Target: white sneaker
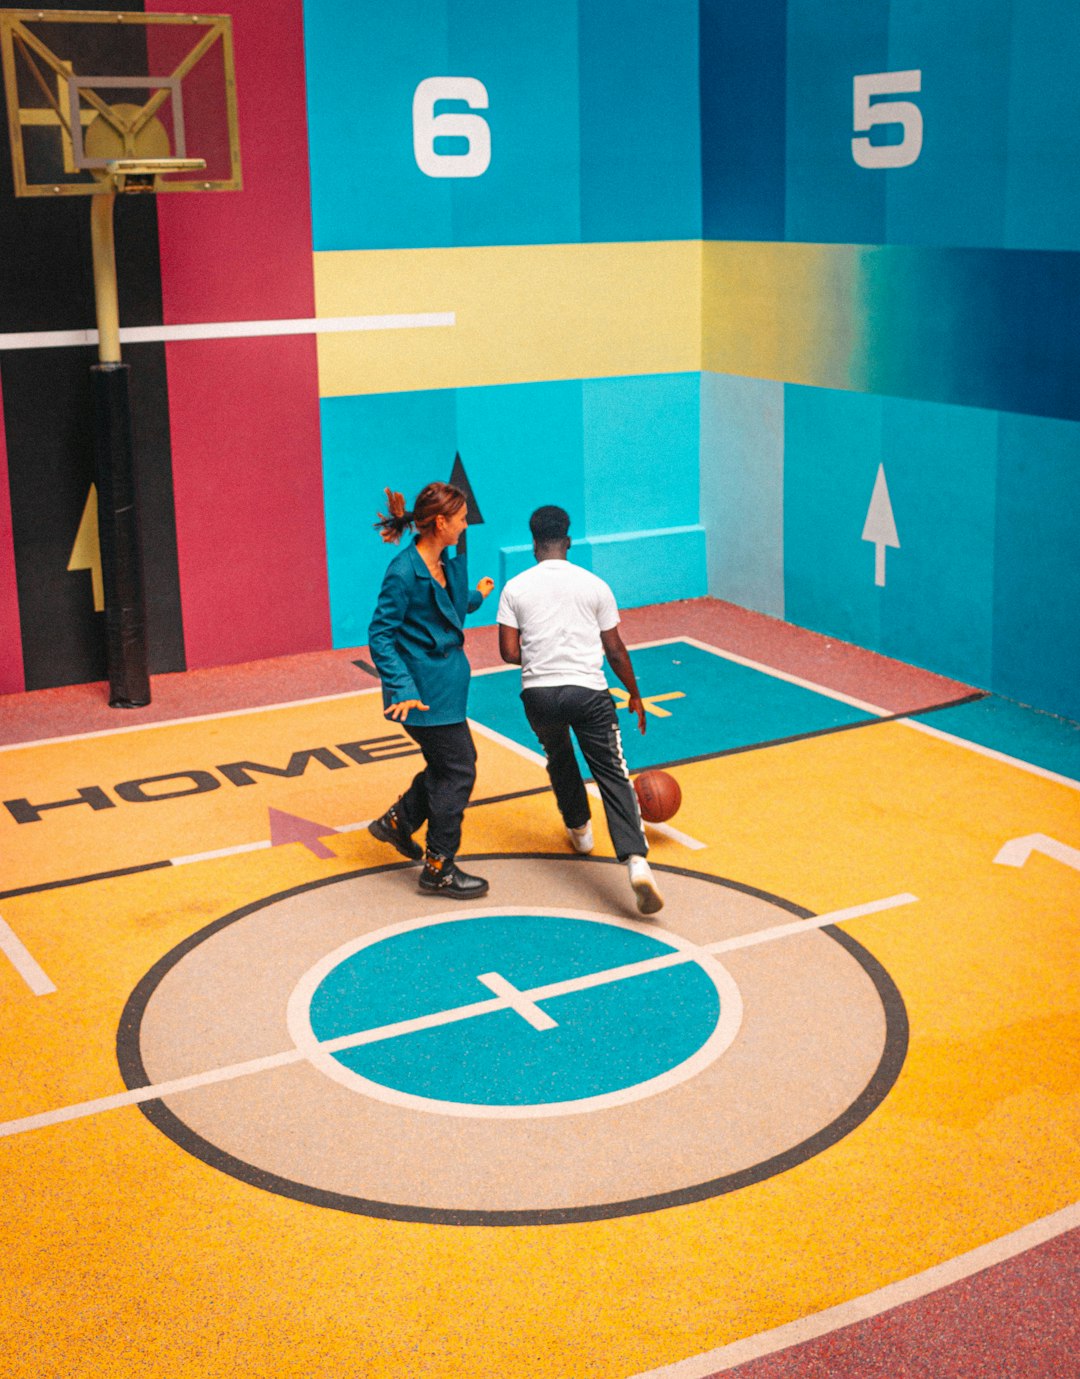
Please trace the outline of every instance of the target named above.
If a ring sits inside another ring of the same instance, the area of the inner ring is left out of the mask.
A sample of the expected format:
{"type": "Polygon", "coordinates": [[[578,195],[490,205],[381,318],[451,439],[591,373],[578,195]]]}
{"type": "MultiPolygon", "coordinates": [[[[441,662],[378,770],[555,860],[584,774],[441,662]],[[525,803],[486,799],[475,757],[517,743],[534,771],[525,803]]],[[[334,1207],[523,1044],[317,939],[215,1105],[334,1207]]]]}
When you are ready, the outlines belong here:
{"type": "Polygon", "coordinates": [[[567,833],[571,843],[576,852],[583,854],[591,853],[595,844],[590,820],[580,828],[567,828],[567,833]]]}
{"type": "Polygon", "coordinates": [[[637,908],[642,915],[655,914],[663,908],[664,901],[645,857],[634,855],[627,858],[627,863],[630,882],[636,896],[637,908]]]}

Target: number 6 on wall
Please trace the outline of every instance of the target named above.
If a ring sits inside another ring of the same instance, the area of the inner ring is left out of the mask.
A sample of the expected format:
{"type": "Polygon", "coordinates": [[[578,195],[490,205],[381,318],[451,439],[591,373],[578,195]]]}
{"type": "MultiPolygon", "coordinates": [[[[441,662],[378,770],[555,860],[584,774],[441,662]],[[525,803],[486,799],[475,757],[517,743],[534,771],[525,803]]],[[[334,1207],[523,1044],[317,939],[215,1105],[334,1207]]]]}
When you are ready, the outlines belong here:
{"type": "Polygon", "coordinates": [[[903,141],[893,144],[872,144],[867,137],[852,137],[852,155],[858,165],[865,168],[896,168],[911,165],[918,159],[922,147],[923,135],[922,112],[910,101],[871,101],[874,96],[919,92],[921,88],[921,69],[854,76],[854,130],[864,131],[881,124],[900,124],[903,129],[903,141]]]}
{"type": "Polygon", "coordinates": [[[482,82],[471,77],[429,77],[419,83],[413,96],[413,143],[415,160],[421,171],[433,178],[455,178],[478,177],[486,171],[490,163],[491,151],[490,127],[482,116],[460,112],[434,113],[437,101],[456,100],[466,102],[472,109],[487,109],[488,94],[482,82]],[[464,137],[470,145],[465,153],[438,153],[433,145],[439,137],[464,137]]]}

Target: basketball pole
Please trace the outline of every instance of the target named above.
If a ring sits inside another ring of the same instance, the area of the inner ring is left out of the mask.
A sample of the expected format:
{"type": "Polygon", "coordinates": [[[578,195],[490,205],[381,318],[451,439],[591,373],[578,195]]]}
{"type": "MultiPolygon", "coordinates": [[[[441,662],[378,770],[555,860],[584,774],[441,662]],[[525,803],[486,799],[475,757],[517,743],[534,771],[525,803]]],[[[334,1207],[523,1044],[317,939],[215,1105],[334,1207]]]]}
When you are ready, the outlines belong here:
{"type": "Polygon", "coordinates": [[[93,413],[93,451],[98,500],[98,522],[105,609],[106,656],[110,707],[138,708],[150,703],[145,605],[129,388],[129,366],[121,361],[114,225],[115,180],[110,179],[110,188],[91,197],[91,229],[99,362],[90,369],[93,413]]]}
{"type": "Polygon", "coordinates": [[[148,628],[128,366],[121,359],[114,207],[119,194],[227,190],[242,188],[231,16],[4,9],[0,0],[0,76],[4,93],[15,196],[89,195],[98,357],[90,371],[92,452],[98,514],[99,564],[104,601],[106,661],[110,707],[140,707],[150,703],[148,628]],[[199,116],[197,123],[214,152],[215,170],[211,179],[195,181],[193,175],[207,171],[205,156],[187,156],[182,83],[198,67],[199,75],[187,87],[199,116]],[[142,32],[148,70],[129,73],[128,48],[113,44],[106,33],[118,23],[129,33],[142,32]],[[166,46],[173,56],[151,62],[150,29],[182,38],[166,46]],[[113,49],[124,72],[106,72],[113,49]],[[221,129],[227,131],[227,170],[219,143],[221,129]],[[128,94],[136,101],[112,98],[115,91],[128,94]],[[37,137],[51,130],[61,141],[37,137]]]}

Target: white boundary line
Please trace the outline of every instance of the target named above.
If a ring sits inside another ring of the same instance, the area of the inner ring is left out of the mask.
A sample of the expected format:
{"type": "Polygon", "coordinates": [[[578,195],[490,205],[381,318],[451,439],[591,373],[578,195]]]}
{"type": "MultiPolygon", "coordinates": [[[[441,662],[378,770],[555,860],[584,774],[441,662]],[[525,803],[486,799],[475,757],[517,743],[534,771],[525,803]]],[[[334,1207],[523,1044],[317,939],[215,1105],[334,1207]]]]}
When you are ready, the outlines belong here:
{"type": "Polygon", "coordinates": [[[976,753],[1075,790],[1080,790],[1080,781],[1065,776],[972,741],[958,737],[918,720],[905,718],[898,720],[903,725],[939,739],[949,744],[963,747],[976,753]]]}
{"type": "MultiPolygon", "coordinates": [[[[309,1059],[313,1049],[293,1047],[282,1052],[139,1088],[0,1123],[0,1138],[6,1137],[215,1084],[309,1059]]],[[[902,894],[736,937],[701,946],[702,951],[712,953],[774,941],[844,920],[913,902],[916,897],[902,894]]],[[[317,1051],[338,1051],[453,1022],[506,1007],[506,1001],[495,998],[334,1039],[317,1046],[317,1051]]],[[[528,994],[537,1000],[601,984],[609,978],[620,979],[686,961],[696,946],[684,940],[679,951],[615,969],[533,989],[528,994]]],[[[460,919],[477,912],[471,910],[461,913],[421,917],[390,928],[401,931],[437,922],[460,919]]],[[[351,943],[324,959],[311,972],[319,972],[337,953],[361,947],[368,939],[351,943]]],[[[596,916],[603,922],[635,930],[638,925],[606,916],[596,916]]],[[[669,942],[676,937],[665,931],[662,937],[669,942]]],[[[572,912],[588,918],[587,912],[572,912]]]]}
{"type": "Polygon", "coordinates": [[[56,991],[56,987],[7,923],[0,917],[0,949],[8,958],[34,995],[39,996],[50,994],[56,991]]]}
{"type": "Polygon", "coordinates": [[[692,637],[683,636],[637,644],[630,650],[682,643],[690,644],[706,652],[807,689],[823,696],[835,699],[880,717],[893,719],[901,725],[938,738],[946,742],[1073,789],[1080,790],[1080,781],[1076,780],[975,742],[946,732],[918,719],[895,715],[892,711],[864,702],[817,684],[774,669],[768,666],[711,646],[692,637]]]}
{"type": "Polygon", "coordinates": [[[172,719],[165,719],[25,742],[0,745],[0,752],[6,752],[131,733],[250,715],[360,697],[382,692],[377,686],[357,690],[310,698],[215,712],[172,719]]]}
{"type": "Polygon", "coordinates": [[[826,1335],[921,1298],[1024,1253],[1080,1226],[1080,1204],[1074,1204],[913,1276],[812,1315],[679,1362],[635,1375],[633,1379],[702,1379],[826,1335]]]}
{"type": "MultiPolygon", "coordinates": [[[[380,692],[378,686],[358,690],[252,707],[123,726],[24,742],[0,744],[0,753],[165,727],[215,720],[364,696],[380,692]]],[[[688,644],[711,654],[861,709],[878,717],[893,718],[892,712],[762,664],[716,648],[689,636],[632,644],[630,651],[665,645],[688,644]]],[[[946,742],[1075,790],[1080,790],[1080,781],[933,727],[919,720],[902,717],[893,719],[903,726],[917,730],[946,742]]],[[[544,765],[544,758],[490,730],[482,728],[473,720],[468,721],[476,731],[544,765]]],[[[513,671],[513,666],[493,666],[474,671],[473,676],[513,671]]],[[[665,831],[669,826],[649,824],[649,828],[665,831]]],[[[684,834],[676,839],[684,842],[684,834]]]]}
{"type": "MultiPolygon", "coordinates": [[[[255,320],[120,328],[121,343],[186,341],[208,339],[243,338],[444,327],[452,327],[457,323],[454,312],[438,312],[390,315],[255,320]]],[[[91,328],[86,329],[0,333],[0,350],[14,350],[95,346],[98,342],[98,330],[91,328]]]]}
{"type": "Polygon", "coordinates": [[[879,717],[893,717],[892,711],[866,702],[840,692],[801,678],[731,652],[719,649],[690,636],[680,636],[635,644],[628,649],[635,650],[677,644],[687,644],[713,655],[811,691],[820,695],[849,705],[879,717]]]}

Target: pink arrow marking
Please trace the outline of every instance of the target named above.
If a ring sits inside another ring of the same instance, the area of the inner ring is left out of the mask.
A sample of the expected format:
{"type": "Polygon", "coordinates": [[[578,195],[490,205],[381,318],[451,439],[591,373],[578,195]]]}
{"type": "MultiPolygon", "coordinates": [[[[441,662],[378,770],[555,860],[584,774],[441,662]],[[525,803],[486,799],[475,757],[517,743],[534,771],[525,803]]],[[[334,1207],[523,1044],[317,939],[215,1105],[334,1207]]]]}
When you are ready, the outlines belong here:
{"type": "Polygon", "coordinates": [[[268,811],[270,824],[270,846],[275,847],[298,841],[318,858],[332,858],[337,855],[320,841],[321,837],[337,833],[336,829],[269,807],[268,811]]]}

